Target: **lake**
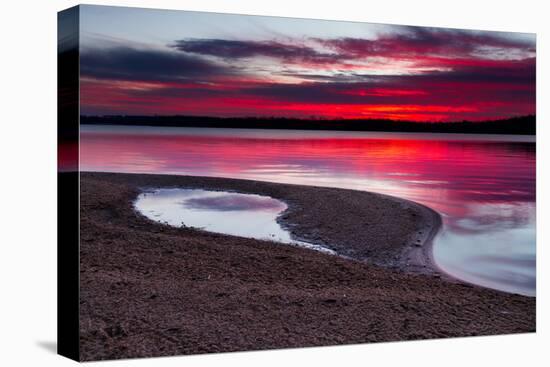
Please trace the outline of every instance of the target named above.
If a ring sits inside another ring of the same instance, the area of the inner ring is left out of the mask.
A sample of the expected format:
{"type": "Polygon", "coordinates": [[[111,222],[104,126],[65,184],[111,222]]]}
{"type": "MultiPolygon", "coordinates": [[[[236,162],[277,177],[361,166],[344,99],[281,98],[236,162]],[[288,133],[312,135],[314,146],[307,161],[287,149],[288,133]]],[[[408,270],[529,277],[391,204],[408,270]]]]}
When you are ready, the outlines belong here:
{"type": "Polygon", "coordinates": [[[82,171],[171,174],[228,177],[287,183],[346,188],[378,192],[408,199],[427,205],[440,213],[443,219],[443,226],[434,242],[434,259],[437,265],[447,273],[464,281],[504,291],[534,296],[536,292],[535,200],[536,196],[535,171],[535,138],[528,136],[403,133],[265,130],[109,126],[81,125],[80,166],[82,171]]]}

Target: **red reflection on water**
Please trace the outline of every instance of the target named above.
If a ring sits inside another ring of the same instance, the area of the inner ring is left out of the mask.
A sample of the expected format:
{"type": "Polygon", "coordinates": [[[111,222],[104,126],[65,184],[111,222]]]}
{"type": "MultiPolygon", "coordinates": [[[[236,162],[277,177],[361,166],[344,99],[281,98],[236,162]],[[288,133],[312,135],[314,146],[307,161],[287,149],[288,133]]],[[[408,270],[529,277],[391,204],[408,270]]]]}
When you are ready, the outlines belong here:
{"type": "Polygon", "coordinates": [[[264,138],[225,136],[142,134],[110,134],[89,132],[82,134],[81,160],[82,170],[128,172],[195,174],[218,176],[269,179],[278,178],[281,182],[314,183],[317,176],[326,185],[344,186],[361,188],[378,187],[380,183],[388,183],[388,187],[381,187],[382,191],[432,204],[444,212],[452,211],[457,214],[463,209],[454,205],[449,206],[450,202],[485,201],[492,202],[533,201],[535,194],[534,168],[535,164],[534,143],[509,143],[485,141],[459,141],[370,138],[335,138],[325,137],[279,138],[264,138]]]}
{"type": "Polygon", "coordinates": [[[74,141],[75,142],[63,142],[58,145],[58,172],[78,171],[78,157],[79,153],[78,148],[78,142],[74,141]]]}

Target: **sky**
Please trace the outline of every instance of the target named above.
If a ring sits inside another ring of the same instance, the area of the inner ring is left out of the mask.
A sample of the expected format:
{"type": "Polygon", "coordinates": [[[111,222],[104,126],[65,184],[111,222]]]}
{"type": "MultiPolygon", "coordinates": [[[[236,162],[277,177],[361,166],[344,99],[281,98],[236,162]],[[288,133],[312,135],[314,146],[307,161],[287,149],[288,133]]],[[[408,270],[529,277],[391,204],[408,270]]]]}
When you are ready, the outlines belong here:
{"type": "Polygon", "coordinates": [[[535,73],[536,41],[535,34],[481,31],[288,18],[85,5],[80,8],[80,57],[81,115],[186,115],[232,117],[273,117],[366,119],[371,118],[425,121],[485,120],[535,114],[535,73]]]}

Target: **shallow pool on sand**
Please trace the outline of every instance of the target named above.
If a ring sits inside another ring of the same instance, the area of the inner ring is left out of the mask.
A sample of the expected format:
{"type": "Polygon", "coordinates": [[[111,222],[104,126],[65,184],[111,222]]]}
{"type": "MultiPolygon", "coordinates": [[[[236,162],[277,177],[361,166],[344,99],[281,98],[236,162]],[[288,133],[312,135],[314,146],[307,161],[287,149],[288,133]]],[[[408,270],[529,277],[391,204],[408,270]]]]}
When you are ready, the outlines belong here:
{"type": "Polygon", "coordinates": [[[163,188],[146,191],[139,195],[134,205],[139,212],[151,220],[177,227],[187,226],[213,232],[243,237],[260,239],[295,245],[333,254],[332,250],[316,245],[294,239],[277,221],[278,216],[287,209],[287,205],[281,201],[266,196],[220,191],[213,191],[198,189],[163,188]]]}

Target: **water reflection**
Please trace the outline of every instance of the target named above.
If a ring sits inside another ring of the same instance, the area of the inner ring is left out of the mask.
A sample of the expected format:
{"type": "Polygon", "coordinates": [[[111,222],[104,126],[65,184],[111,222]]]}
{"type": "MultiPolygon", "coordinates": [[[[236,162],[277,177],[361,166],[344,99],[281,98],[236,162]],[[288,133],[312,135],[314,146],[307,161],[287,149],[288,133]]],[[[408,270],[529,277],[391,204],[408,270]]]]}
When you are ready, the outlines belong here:
{"type": "Polygon", "coordinates": [[[145,128],[83,126],[81,133],[81,169],[91,171],[181,174],[242,178],[287,183],[339,187],[379,192],[406,198],[428,205],[443,215],[444,229],[436,239],[434,254],[437,264],[456,277],[493,288],[530,295],[535,295],[535,145],[532,137],[489,136],[433,134],[277,131],[179,128],[145,128]]]}
{"type": "Polygon", "coordinates": [[[316,245],[293,239],[290,234],[277,223],[277,218],[287,207],[283,202],[269,197],[252,194],[246,194],[196,189],[156,189],[151,191],[140,194],[135,203],[135,208],[145,216],[152,220],[178,227],[187,226],[206,230],[212,232],[228,234],[243,237],[254,238],[296,245],[309,248],[327,253],[334,254],[332,250],[316,245]]]}

